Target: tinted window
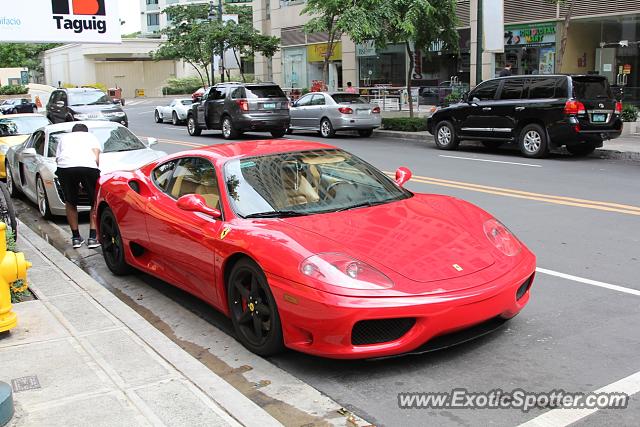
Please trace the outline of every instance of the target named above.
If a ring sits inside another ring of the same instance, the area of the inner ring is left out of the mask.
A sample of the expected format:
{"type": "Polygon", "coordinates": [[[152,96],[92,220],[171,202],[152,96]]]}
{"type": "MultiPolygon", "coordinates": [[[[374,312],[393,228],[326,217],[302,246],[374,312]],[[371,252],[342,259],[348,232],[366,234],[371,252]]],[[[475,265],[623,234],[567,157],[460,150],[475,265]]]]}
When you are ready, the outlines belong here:
{"type": "Polygon", "coordinates": [[[499,80],[494,80],[482,83],[477,87],[473,91],[469,99],[477,98],[479,100],[491,100],[495,99],[496,92],[499,86],[500,82],[499,80]]]}
{"type": "Polygon", "coordinates": [[[306,106],[310,105],[312,97],[312,95],[307,95],[303,97],[297,102],[297,106],[306,106]]]}
{"type": "Polygon", "coordinates": [[[38,155],[44,156],[44,151],[45,141],[44,132],[39,132],[34,135],[33,143],[33,147],[38,155]]]}
{"type": "Polygon", "coordinates": [[[556,98],[567,98],[569,97],[568,92],[568,80],[565,78],[561,78],[563,79],[559,79],[556,86],[555,95],[556,98]]]}
{"type": "Polygon", "coordinates": [[[246,98],[283,98],[286,96],[282,91],[279,86],[276,85],[272,86],[246,86],[246,98]]]}
{"type": "Polygon", "coordinates": [[[358,94],[335,94],[330,96],[335,100],[335,102],[343,104],[343,103],[350,104],[364,104],[369,103],[358,94]]]}
{"type": "Polygon", "coordinates": [[[519,78],[517,79],[508,79],[504,81],[503,87],[501,93],[500,99],[505,100],[517,100],[521,99],[524,85],[524,79],[519,78]]]}
{"type": "Polygon", "coordinates": [[[311,105],[325,105],[325,100],[324,95],[314,95],[311,102],[311,105]]]}
{"type": "Polygon", "coordinates": [[[573,96],[578,99],[609,99],[613,98],[609,85],[607,80],[602,78],[584,77],[573,78],[573,96]]]}
{"type": "Polygon", "coordinates": [[[217,100],[224,99],[225,95],[225,92],[226,88],[224,87],[217,87],[210,89],[208,96],[208,100],[217,100]]]}
{"type": "Polygon", "coordinates": [[[176,161],[172,161],[159,165],[152,173],[153,180],[156,184],[161,190],[166,192],[171,177],[176,165],[176,161]]]}
{"type": "Polygon", "coordinates": [[[233,89],[231,93],[231,98],[236,99],[246,98],[245,97],[245,92],[244,88],[240,87],[237,87],[233,89]]]}
{"type": "Polygon", "coordinates": [[[71,106],[84,105],[104,105],[113,103],[111,99],[104,93],[100,91],[88,91],[84,92],[70,92],[69,95],[70,100],[69,103],[71,106]]]}
{"type": "Polygon", "coordinates": [[[194,157],[180,160],[173,174],[172,183],[168,192],[173,198],[177,199],[185,195],[192,194],[198,194],[203,196],[207,205],[212,208],[218,208],[219,204],[219,194],[214,166],[208,160],[201,158],[194,157]]]}
{"type": "Polygon", "coordinates": [[[186,106],[187,105],[192,105],[193,103],[193,101],[191,100],[181,100],[180,102],[181,104],[186,106]]]}
{"type": "Polygon", "coordinates": [[[529,92],[528,99],[550,99],[555,97],[555,90],[557,79],[532,79],[529,86],[529,92]]]}

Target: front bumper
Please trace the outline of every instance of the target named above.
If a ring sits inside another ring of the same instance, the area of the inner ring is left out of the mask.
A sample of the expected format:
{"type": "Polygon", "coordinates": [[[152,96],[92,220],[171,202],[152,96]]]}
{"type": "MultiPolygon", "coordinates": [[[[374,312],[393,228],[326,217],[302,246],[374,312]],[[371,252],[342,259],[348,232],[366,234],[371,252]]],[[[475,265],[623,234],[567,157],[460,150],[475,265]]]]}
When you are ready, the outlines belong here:
{"type": "Polygon", "coordinates": [[[531,256],[524,260],[512,271],[489,283],[461,291],[425,296],[363,298],[340,296],[313,289],[279,277],[267,275],[278,309],[282,324],[285,345],[291,349],[319,356],[343,359],[372,358],[391,356],[420,350],[432,339],[463,330],[497,319],[509,319],[519,313],[529,301],[529,287],[518,300],[515,293],[526,283],[531,286],[535,270],[535,258],[531,256]],[[354,327],[364,325],[369,321],[391,320],[403,323],[406,329],[399,338],[371,344],[353,344],[362,341],[361,336],[354,338],[354,327]],[[409,323],[401,319],[413,319],[409,323]]]}
{"type": "Polygon", "coordinates": [[[355,115],[345,115],[331,120],[334,130],[345,130],[372,129],[377,128],[381,126],[381,118],[379,114],[378,117],[372,115],[368,117],[359,117],[355,115]]]}

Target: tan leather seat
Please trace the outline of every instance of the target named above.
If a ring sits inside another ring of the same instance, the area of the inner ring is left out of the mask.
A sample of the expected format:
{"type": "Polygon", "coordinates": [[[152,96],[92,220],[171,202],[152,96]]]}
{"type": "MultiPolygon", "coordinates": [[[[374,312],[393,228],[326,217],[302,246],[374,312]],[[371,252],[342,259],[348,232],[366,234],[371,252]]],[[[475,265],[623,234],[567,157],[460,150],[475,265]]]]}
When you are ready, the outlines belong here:
{"type": "Polygon", "coordinates": [[[194,194],[199,184],[191,180],[189,175],[185,180],[185,175],[181,175],[176,177],[176,179],[171,190],[171,196],[177,199],[182,196],[189,194],[194,194]]]}
{"type": "Polygon", "coordinates": [[[211,208],[220,209],[219,203],[220,199],[217,186],[214,184],[207,185],[201,184],[196,187],[194,194],[202,195],[204,197],[206,205],[211,208]]]}
{"type": "Polygon", "coordinates": [[[319,196],[312,186],[302,173],[292,168],[285,168],[282,175],[285,193],[287,198],[288,205],[292,206],[297,205],[316,202],[319,201],[319,196]]]}

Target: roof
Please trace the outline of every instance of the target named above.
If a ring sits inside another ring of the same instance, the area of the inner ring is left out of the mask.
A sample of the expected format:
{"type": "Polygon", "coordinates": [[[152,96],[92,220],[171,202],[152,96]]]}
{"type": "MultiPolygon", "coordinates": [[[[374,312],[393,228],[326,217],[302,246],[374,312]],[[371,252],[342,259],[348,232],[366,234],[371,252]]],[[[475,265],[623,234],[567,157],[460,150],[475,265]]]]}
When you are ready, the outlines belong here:
{"type": "Polygon", "coordinates": [[[282,153],[301,151],[329,149],[336,149],[335,146],[310,141],[283,139],[275,140],[264,140],[244,141],[232,143],[214,145],[184,152],[176,153],[183,157],[186,154],[207,154],[212,157],[220,159],[233,158],[240,158],[282,153]]]}

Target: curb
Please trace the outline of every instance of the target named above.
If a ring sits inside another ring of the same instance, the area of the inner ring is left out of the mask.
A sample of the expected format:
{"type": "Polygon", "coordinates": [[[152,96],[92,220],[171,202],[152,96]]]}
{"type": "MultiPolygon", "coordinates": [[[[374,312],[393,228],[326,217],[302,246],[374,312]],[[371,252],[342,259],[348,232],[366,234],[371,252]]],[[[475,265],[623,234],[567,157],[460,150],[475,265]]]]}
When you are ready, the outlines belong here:
{"type": "MultiPolygon", "coordinates": [[[[383,130],[374,130],[374,136],[383,137],[393,139],[397,139],[404,143],[415,142],[424,142],[425,144],[432,145],[432,135],[427,132],[406,132],[383,130]]],[[[635,161],[640,162],[640,152],[628,151],[622,151],[604,148],[600,148],[587,157],[594,158],[618,160],[635,161]]],[[[480,143],[472,141],[465,141],[464,143],[469,146],[483,147],[480,143]]]]}
{"type": "Polygon", "coordinates": [[[111,293],[29,228],[26,224],[19,222],[20,228],[20,238],[27,241],[46,258],[55,265],[94,300],[108,312],[119,320],[138,337],[217,404],[232,417],[247,427],[282,426],[279,422],[263,409],[249,399],[228,383],[182,349],[154,327],[141,316],[111,293]]]}

